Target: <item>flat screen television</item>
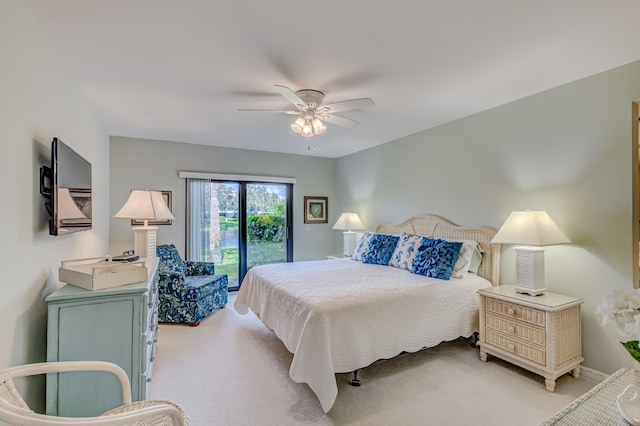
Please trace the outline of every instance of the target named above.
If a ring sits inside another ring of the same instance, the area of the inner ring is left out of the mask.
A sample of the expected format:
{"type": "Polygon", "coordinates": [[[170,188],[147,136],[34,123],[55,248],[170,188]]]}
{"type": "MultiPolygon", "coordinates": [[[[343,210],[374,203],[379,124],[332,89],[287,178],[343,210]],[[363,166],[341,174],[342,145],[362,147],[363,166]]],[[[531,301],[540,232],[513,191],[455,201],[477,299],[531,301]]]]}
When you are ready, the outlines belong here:
{"type": "Polygon", "coordinates": [[[40,173],[40,191],[45,199],[45,206],[50,217],[49,222],[49,234],[54,235],[60,235],[92,229],[92,213],[91,164],[75,151],[58,138],[54,138],[51,144],[51,166],[42,166],[40,173]]]}

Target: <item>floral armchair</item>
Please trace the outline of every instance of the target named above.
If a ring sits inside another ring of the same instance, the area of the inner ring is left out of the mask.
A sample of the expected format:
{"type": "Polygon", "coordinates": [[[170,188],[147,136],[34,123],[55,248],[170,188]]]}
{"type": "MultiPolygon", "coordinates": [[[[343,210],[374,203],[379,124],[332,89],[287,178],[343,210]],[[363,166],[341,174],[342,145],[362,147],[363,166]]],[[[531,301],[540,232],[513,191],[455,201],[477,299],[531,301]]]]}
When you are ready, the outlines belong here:
{"type": "Polygon", "coordinates": [[[225,306],[228,300],[228,277],[224,274],[215,274],[214,264],[209,262],[183,261],[174,244],[156,246],[156,251],[159,261],[159,308],[158,313],[160,322],[185,323],[194,326],[198,325],[202,319],[225,306]]]}

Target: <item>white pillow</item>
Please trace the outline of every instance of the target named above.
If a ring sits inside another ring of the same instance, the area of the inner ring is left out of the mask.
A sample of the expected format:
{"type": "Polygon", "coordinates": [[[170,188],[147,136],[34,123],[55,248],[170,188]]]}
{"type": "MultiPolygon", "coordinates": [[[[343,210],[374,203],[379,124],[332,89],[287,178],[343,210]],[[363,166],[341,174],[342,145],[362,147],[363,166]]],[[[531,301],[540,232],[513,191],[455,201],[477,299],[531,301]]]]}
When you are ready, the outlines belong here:
{"type": "Polygon", "coordinates": [[[469,268],[468,273],[477,274],[478,274],[480,264],[481,264],[484,254],[484,252],[481,247],[479,243],[473,253],[473,254],[470,267],[469,268]]]}
{"type": "Polygon", "coordinates": [[[453,272],[451,278],[461,278],[465,276],[469,270],[473,257],[474,252],[478,246],[477,242],[473,240],[460,239],[440,238],[450,242],[459,242],[463,243],[459,253],[458,258],[455,263],[453,272]]]}
{"type": "Polygon", "coordinates": [[[402,269],[411,270],[418,249],[422,243],[422,237],[417,235],[402,234],[390,259],[389,265],[402,269]]]}

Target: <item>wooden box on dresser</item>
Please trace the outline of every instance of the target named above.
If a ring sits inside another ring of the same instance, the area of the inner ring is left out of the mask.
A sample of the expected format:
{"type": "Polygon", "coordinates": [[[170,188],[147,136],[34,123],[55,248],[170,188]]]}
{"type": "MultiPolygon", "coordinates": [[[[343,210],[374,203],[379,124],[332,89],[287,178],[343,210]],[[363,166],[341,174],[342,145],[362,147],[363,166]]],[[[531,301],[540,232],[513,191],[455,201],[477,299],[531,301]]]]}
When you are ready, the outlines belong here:
{"type": "MultiPolygon", "coordinates": [[[[146,400],[148,387],[152,377],[152,370],[157,339],[158,309],[158,285],[157,260],[147,262],[148,281],[101,290],[91,291],[67,284],[47,297],[48,309],[48,329],[47,358],[48,362],[60,361],[97,360],[113,362],[123,368],[128,375],[131,383],[133,401],[146,400]]],[[[48,374],[46,388],[46,414],[69,417],[96,416],[122,404],[121,390],[117,379],[110,374],[99,372],[73,372],[75,373],[48,374]]]]}
{"type": "Polygon", "coordinates": [[[570,371],[574,377],[579,377],[580,365],[584,360],[582,356],[580,307],[583,301],[572,297],[547,292],[538,296],[517,293],[513,286],[497,286],[479,290],[480,300],[480,357],[482,361],[487,361],[487,354],[493,355],[536,373],[544,376],[547,390],[554,392],[556,379],[570,371]]]}

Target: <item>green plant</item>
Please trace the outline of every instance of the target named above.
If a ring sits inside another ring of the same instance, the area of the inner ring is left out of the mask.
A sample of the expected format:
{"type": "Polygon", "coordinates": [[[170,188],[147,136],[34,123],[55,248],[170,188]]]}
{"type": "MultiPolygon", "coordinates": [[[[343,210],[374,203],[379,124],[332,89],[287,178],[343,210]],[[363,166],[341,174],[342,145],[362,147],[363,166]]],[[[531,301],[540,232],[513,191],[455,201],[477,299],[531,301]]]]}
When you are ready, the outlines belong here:
{"type": "Polygon", "coordinates": [[[249,243],[271,242],[278,243],[284,241],[285,235],[285,218],[283,215],[275,214],[264,214],[260,215],[252,215],[247,218],[247,235],[249,243]]]}

